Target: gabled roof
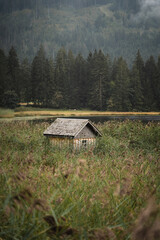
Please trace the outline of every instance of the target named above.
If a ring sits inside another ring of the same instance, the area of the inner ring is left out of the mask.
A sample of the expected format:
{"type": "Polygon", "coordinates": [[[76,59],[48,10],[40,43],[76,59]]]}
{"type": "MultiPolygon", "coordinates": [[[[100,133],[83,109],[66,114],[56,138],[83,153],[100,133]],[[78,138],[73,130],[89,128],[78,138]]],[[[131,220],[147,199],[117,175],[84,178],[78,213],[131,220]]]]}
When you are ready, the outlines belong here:
{"type": "Polygon", "coordinates": [[[96,136],[101,136],[101,134],[97,128],[87,119],[81,119],[63,118],[57,118],[44,132],[43,134],[46,135],[56,136],[67,137],[76,137],[86,125],[90,127],[92,129],[96,136]]]}

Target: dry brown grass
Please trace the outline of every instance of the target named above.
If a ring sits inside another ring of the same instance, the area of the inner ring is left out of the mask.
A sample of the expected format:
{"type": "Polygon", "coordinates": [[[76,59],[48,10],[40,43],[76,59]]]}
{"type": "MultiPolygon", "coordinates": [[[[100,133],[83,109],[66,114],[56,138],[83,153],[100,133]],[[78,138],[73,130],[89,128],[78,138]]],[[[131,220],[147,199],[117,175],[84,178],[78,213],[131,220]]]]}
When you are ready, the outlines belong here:
{"type": "Polygon", "coordinates": [[[107,112],[99,111],[89,111],[77,110],[47,110],[43,111],[32,111],[18,112],[14,114],[15,117],[24,116],[101,116],[118,115],[160,115],[160,112],[111,112],[105,111],[107,112]]]}
{"type": "Polygon", "coordinates": [[[121,112],[105,111],[101,111],[83,110],[62,110],[38,109],[37,110],[32,108],[30,109],[26,109],[24,106],[24,109],[16,109],[19,110],[15,112],[8,109],[0,109],[0,118],[4,118],[23,117],[32,117],[37,116],[35,117],[42,116],[52,116],[56,117],[61,116],[70,117],[76,116],[74,117],[83,116],[117,116],[121,115],[119,116],[138,115],[160,115],[160,112],[121,112]]]}

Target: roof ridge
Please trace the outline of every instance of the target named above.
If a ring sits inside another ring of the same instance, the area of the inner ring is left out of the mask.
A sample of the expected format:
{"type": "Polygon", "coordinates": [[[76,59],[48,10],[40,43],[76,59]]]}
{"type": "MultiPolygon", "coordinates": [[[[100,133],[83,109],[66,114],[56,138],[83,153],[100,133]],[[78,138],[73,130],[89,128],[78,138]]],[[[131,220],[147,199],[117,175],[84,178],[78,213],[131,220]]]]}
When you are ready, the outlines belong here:
{"type": "Polygon", "coordinates": [[[78,132],[82,132],[81,131],[89,122],[89,120],[84,124],[83,125],[77,132],[76,134],[75,132],[75,137],[80,133],[78,132]]]}
{"type": "Polygon", "coordinates": [[[70,120],[80,120],[89,121],[89,119],[83,118],[73,118],[63,117],[65,118],[62,117],[60,118],[56,118],[57,121],[57,119],[61,119],[65,120],[63,119],[70,120]]]}
{"type": "Polygon", "coordinates": [[[101,134],[97,128],[91,123],[89,119],[85,119],[69,118],[56,118],[54,122],[45,130],[43,134],[46,135],[64,136],[69,136],[76,137],[88,123],[91,126],[96,135],[100,135],[101,137],[101,134]]]}

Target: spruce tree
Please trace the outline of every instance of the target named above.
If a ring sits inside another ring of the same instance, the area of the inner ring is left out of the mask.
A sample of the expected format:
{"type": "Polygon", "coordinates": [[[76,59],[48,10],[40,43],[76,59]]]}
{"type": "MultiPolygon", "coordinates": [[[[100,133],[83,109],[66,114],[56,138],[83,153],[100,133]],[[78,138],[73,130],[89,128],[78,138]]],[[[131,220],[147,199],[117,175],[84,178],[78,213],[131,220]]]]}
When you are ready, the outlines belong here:
{"type": "Polygon", "coordinates": [[[92,84],[92,76],[91,72],[92,72],[93,63],[94,61],[92,52],[89,52],[88,56],[86,60],[86,80],[87,78],[86,85],[87,90],[86,99],[86,105],[87,109],[89,107],[90,97],[90,91],[92,84]]]}
{"type": "Polygon", "coordinates": [[[141,111],[139,110],[143,111],[143,102],[144,100],[142,90],[141,80],[140,76],[140,72],[138,68],[137,67],[136,63],[134,63],[131,71],[131,80],[130,89],[131,87],[130,92],[130,98],[132,105],[132,110],[135,111],[141,111]]]}
{"type": "Polygon", "coordinates": [[[57,96],[61,96],[60,100],[60,104],[59,102],[58,106],[63,108],[66,107],[66,101],[65,103],[66,93],[66,87],[67,83],[66,79],[67,73],[66,69],[67,61],[67,54],[65,48],[62,47],[58,52],[55,61],[55,74],[56,88],[57,96]]]}
{"type": "Polygon", "coordinates": [[[98,51],[100,52],[95,51],[93,56],[93,60],[92,64],[91,73],[90,78],[91,76],[90,84],[91,82],[90,91],[90,107],[93,109],[101,110],[105,110],[106,109],[107,99],[106,93],[109,83],[109,69],[107,63],[107,59],[101,50],[98,51]]]}
{"type": "Polygon", "coordinates": [[[66,88],[65,93],[65,97],[66,107],[69,108],[76,108],[75,103],[74,92],[75,94],[75,82],[76,82],[74,69],[75,65],[75,58],[71,50],[69,50],[67,54],[66,65],[66,71],[65,84],[66,88]]]}
{"type": "Polygon", "coordinates": [[[20,77],[21,93],[21,100],[24,102],[29,103],[31,100],[31,67],[27,58],[25,58],[22,62],[22,64],[20,66],[20,77]]]}
{"type": "Polygon", "coordinates": [[[156,72],[157,70],[155,61],[152,55],[146,62],[145,65],[145,79],[146,83],[145,90],[145,105],[147,110],[149,111],[156,110],[157,106],[156,100],[157,96],[157,87],[156,76],[156,72]]]}
{"type": "Polygon", "coordinates": [[[74,72],[74,86],[72,91],[73,91],[74,96],[74,100],[75,108],[85,108],[86,104],[87,87],[86,71],[86,62],[82,55],[80,54],[79,53],[75,59],[74,72]]]}
{"type": "Polygon", "coordinates": [[[52,59],[46,59],[45,66],[45,70],[44,87],[44,106],[47,107],[54,107],[54,102],[55,104],[54,100],[55,88],[56,88],[55,84],[54,73],[54,64],[52,59]]]}
{"type": "Polygon", "coordinates": [[[135,60],[134,61],[135,64],[137,69],[139,72],[140,78],[142,82],[142,84],[143,84],[145,72],[144,62],[140,52],[140,50],[138,50],[136,56],[135,60]]]}
{"type": "Polygon", "coordinates": [[[8,82],[9,90],[15,91],[15,92],[17,95],[20,101],[20,90],[21,92],[20,85],[20,70],[19,61],[15,48],[12,46],[9,52],[8,61],[8,82]]]}
{"type": "Polygon", "coordinates": [[[31,74],[31,78],[32,96],[32,100],[35,105],[44,104],[45,102],[45,95],[44,91],[45,85],[45,67],[46,63],[45,52],[43,45],[41,45],[38,51],[36,56],[34,58],[32,63],[31,74]]]}
{"type": "Polygon", "coordinates": [[[156,102],[157,110],[160,111],[160,55],[158,58],[157,67],[156,82],[156,102]]]}
{"type": "Polygon", "coordinates": [[[3,103],[3,99],[5,91],[7,91],[9,88],[7,74],[7,57],[6,57],[4,52],[2,52],[4,51],[0,49],[0,106],[4,105],[3,104],[2,101],[3,103]]]}
{"type": "Polygon", "coordinates": [[[129,111],[131,108],[131,104],[129,96],[130,96],[130,79],[129,70],[126,61],[121,57],[116,61],[114,63],[114,67],[113,67],[111,87],[111,96],[109,100],[109,104],[111,104],[108,106],[109,110],[124,111],[129,111]]]}

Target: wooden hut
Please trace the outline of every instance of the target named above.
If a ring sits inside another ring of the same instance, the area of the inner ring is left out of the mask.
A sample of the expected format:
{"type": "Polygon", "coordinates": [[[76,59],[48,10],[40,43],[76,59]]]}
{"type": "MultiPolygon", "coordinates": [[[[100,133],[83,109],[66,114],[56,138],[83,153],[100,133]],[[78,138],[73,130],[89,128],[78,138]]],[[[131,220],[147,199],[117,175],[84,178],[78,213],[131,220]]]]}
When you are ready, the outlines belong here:
{"type": "Polygon", "coordinates": [[[94,146],[96,142],[96,137],[101,136],[102,136],[98,129],[87,119],[57,118],[44,132],[43,134],[48,137],[50,138],[51,142],[55,145],[62,147],[65,146],[69,146],[73,147],[74,150],[78,150],[82,148],[85,148],[90,146],[94,146]]]}

